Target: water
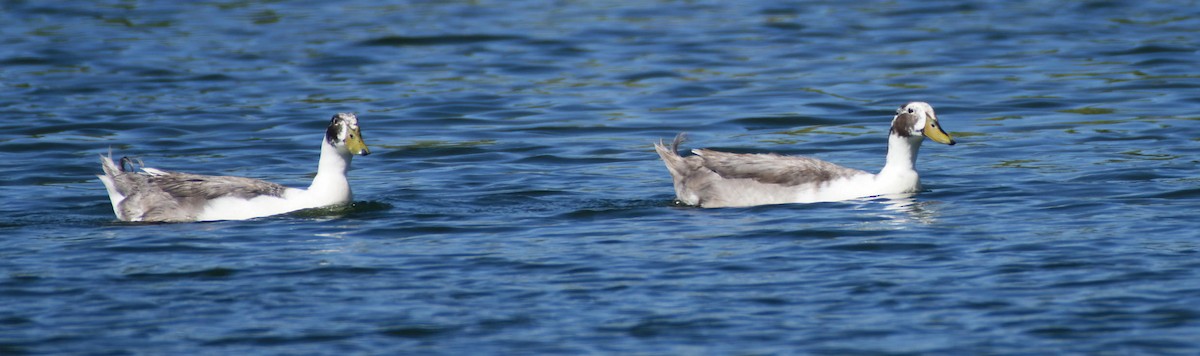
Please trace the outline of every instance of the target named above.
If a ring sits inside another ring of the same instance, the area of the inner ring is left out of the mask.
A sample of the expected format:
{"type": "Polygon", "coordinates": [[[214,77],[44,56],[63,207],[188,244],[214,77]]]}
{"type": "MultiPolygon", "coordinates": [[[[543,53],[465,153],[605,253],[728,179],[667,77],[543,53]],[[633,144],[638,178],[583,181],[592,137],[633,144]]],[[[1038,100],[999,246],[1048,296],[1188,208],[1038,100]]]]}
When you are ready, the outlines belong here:
{"type": "Polygon", "coordinates": [[[0,169],[4,174],[0,226],[0,354],[646,353],[650,354],[859,353],[1195,353],[1200,347],[1200,227],[1195,216],[1200,197],[1196,168],[1200,150],[1200,9],[1186,1],[877,2],[807,1],[629,2],[583,1],[275,2],[146,1],[64,2],[7,1],[0,13],[0,169]],[[911,198],[710,210],[675,206],[669,177],[650,144],[688,130],[692,147],[811,155],[867,171],[881,167],[891,110],[909,100],[929,101],[959,145],[926,144],[918,163],[927,190],[911,198]],[[357,111],[373,155],[354,160],[355,206],[243,221],[183,224],[116,223],[97,174],[99,153],[138,156],[154,167],[209,174],[242,175],[303,187],[315,170],[319,141],[329,116],[338,111],[357,111]]]}

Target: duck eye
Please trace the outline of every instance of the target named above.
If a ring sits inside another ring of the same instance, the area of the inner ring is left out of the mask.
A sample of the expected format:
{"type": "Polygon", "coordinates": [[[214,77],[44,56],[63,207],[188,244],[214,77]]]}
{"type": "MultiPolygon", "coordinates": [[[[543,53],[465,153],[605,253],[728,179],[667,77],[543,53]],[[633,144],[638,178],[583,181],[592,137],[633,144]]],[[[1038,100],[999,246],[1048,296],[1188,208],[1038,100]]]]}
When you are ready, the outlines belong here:
{"type": "Polygon", "coordinates": [[[907,109],[907,112],[911,114],[912,113],[914,113],[914,110],[912,108],[908,108],[910,109],[907,109]]]}

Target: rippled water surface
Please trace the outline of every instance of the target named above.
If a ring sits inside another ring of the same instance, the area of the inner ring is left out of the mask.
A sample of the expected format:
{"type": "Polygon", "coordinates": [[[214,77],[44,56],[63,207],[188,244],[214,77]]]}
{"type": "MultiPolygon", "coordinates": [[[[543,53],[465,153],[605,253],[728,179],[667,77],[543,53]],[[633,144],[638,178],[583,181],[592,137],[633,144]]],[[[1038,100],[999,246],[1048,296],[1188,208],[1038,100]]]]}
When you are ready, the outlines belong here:
{"type": "Polygon", "coordinates": [[[1200,349],[1200,189],[1200,7],[1189,1],[557,1],[267,2],[245,1],[0,2],[0,172],[0,354],[140,354],[533,353],[764,354],[787,353],[1194,353],[1200,349]],[[925,144],[919,162],[925,190],[912,198],[729,209],[677,207],[668,174],[650,144],[689,131],[688,147],[810,155],[867,171],[881,167],[893,108],[910,100],[930,101],[959,145],[925,144]],[[207,174],[240,175],[304,187],[311,178],[327,118],[338,111],[357,111],[373,155],[354,159],[354,207],[240,221],[179,224],[117,223],[99,180],[98,153],[137,156],[153,167],[207,174]]]}

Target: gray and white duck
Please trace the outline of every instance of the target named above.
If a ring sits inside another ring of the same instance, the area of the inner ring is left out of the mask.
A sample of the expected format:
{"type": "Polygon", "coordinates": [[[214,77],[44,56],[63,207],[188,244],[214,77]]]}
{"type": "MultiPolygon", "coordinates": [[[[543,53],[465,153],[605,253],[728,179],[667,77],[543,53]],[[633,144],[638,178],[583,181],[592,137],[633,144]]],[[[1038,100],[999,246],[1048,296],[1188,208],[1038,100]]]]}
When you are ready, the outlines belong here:
{"type": "Polygon", "coordinates": [[[656,151],[664,162],[672,177],[678,201],[684,204],[709,208],[718,207],[739,207],[775,204],[841,201],[867,197],[919,192],[920,184],[916,163],[918,150],[926,137],[938,143],[952,145],[956,143],[941,126],[932,107],[924,102],[910,102],[899,107],[891,123],[885,166],[876,174],[808,157],[771,154],[738,154],[695,148],[693,157],[678,155],[678,146],[683,140],[683,134],[678,135],[669,148],[661,141],[655,144],[656,151]]]}
{"type": "Polygon", "coordinates": [[[256,179],[232,176],[215,176],[176,172],[146,167],[136,172],[130,159],[122,158],[119,164],[113,161],[111,151],[108,156],[101,155],[100,160],[104,174],[98,176],[106,188],[117,218],[123,221],[173,222],[229,220],[241,220],[280,214],[303,209],[332,206],[351,202],[352,194],[347,176],[353,155],[368,155],[370,152],[361,135],[357,117],[351,113],[338,113],[332,117],[321,145],[321,153],[316,175],[307,189],[286,187],[278,184],[256,179]]]}

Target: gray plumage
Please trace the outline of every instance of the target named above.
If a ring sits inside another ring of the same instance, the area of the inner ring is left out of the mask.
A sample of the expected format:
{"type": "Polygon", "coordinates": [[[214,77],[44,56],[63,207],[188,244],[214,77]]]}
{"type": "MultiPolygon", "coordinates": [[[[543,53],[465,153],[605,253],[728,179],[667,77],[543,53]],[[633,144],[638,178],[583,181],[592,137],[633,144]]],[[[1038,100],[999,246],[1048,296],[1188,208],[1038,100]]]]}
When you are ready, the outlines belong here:
{"type": "Polygon", "coordinates": [[[111,152],[109,156],[100,156],[104,177],[111,180],[114,190],[126,198],[114,207],[121,221],[194,221],[202,211],[209,200],[225,197],[233,197],[249,199],[260,196],[282,197],[287,188],[281,185],[251,178],[228,176],[213,176],[145,169],[147,172],[134,172],[125,170],[123,166],[130,161],[122,157],[121,164],[117,164],[111,159],[111,152]]]}
{"type": "MultiPolygon", "coordinates": [[[[895,118],[890,129],[890,134],[895,134],[901,137],[907,138],[913,136],[912,128],[915,123],[920,119],[917,115],[901,112],[895,118]]],[[[905,106],[901,106],[902,109],[905,106]]]]}
{"type": "Polygon", "coordinates": [[[698,158],[703,167],[714,172],[723,178],[730,179],[744,178],[767,184],[777,184],[785,186],[794,186],[824,182],[866,172],[848,168],[810,157],[784,156],[776,154],[740,154],[723,152],[704,149],[693,150],[698,155],[684,159],[698,158]]]}
{"type": "Polygon", "coordinates": [[[740,154],[701,149],[694,150],[695,156],[682,156],[678,154],[678,147],[686,137],[681,132],[674,140],[669,148],[661,142],[656,144],[656,151],[663,160],[673,179],[677,197],[685,204],[709,207],[716,206],[741,205],[735,202],[745,200],[747,195],[757,194],[782,196],[788,194],[789,190],[801,185],[818,185],[842,178],[869,173],[859,170],[848,168],[810,157],[785,156],[774,154],[740,154]]]}

